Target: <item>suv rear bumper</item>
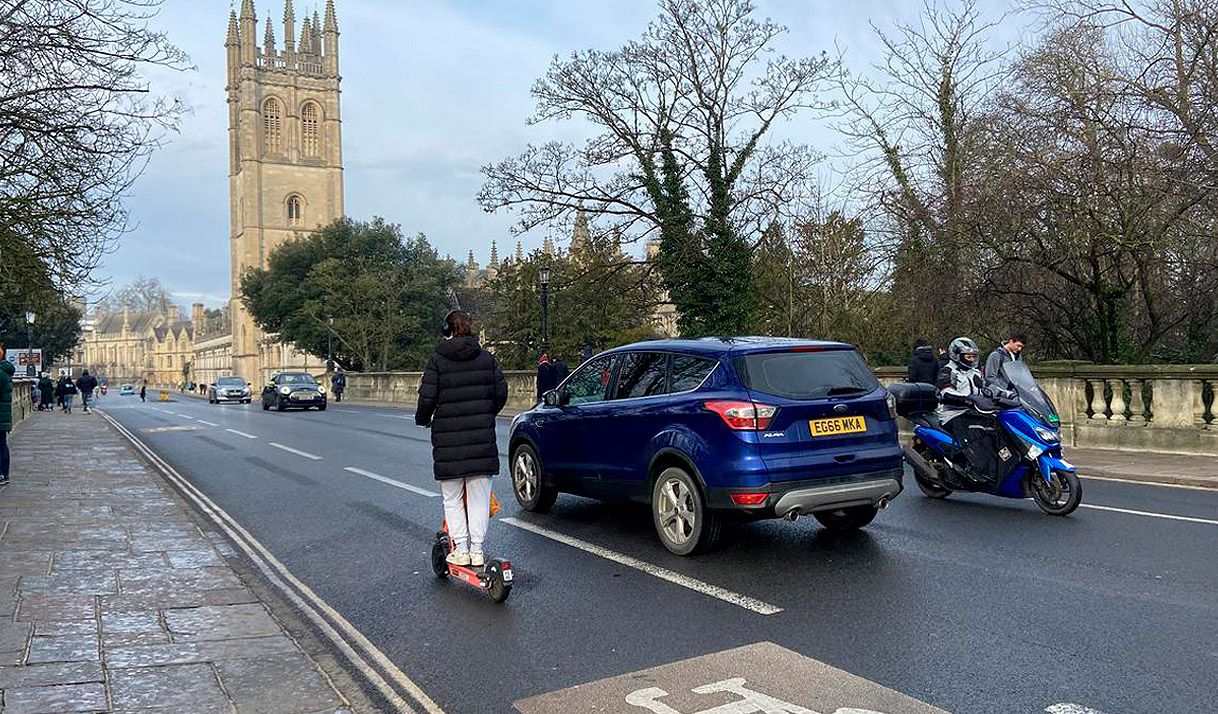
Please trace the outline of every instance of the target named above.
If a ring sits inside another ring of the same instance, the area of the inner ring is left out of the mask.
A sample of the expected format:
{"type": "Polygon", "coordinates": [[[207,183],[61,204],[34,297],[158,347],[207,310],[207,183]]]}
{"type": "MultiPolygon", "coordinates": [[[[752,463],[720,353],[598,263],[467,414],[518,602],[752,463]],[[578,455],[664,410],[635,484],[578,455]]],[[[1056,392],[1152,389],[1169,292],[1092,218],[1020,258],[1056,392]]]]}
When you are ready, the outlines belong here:
{"type": "Polygon", "coordinates": [[[903,469],[899,468],[844,477],[813,479],[770,483],[760,487],[744,488],[708,488],[708,506],[714,509],[733,512],[753,518],[783,517],[795,509],[801,514],[861,505],[874,505],[894,499],[903,490],[903,469]],[[740,506],[731,500],[732,493],[768,493],[764,502],[754,506],[740,506]]]}

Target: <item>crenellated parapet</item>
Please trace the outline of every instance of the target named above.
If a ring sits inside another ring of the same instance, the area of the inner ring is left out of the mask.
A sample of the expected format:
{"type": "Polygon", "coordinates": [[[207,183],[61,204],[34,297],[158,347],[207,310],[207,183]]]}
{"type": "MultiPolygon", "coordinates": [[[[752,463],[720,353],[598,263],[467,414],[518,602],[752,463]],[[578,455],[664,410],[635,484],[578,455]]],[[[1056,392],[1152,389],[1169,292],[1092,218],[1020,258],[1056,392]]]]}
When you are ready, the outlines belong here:
{"type": "Polygon", "coordinates": [[[282,24],[283,42],[281,50],[278,45],[271,16],[266,14],[261,40],[257,35],[258,17],[253,0],[243,0],[240,14],[231,13],[226,44],[229,62],[230,84],[239,76],[242,68],[251,67],[266,71],[276,71],[320,78],[337,78],[339,69],[338,58],[338,25],[333,0],[327,0],[324,18],[317,13],[305,16],[298,30],[292,0],[285,0],[282,24]]]}

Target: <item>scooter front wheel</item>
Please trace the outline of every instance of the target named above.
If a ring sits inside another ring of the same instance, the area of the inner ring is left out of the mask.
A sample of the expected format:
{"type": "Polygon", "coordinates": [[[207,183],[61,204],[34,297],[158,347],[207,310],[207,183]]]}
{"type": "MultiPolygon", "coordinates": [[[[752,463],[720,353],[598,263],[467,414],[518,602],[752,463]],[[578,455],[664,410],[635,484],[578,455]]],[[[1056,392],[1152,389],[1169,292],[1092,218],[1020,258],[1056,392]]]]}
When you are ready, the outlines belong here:
{"type": "Polygon", "coordinates": [[[487,563],[487,574],[489,581],[487,590],[490,597],[495,603],[502,603],[507,600],[511,592],[512,584],[504,578],[503,565],[501,560],[493,559],[487,563]]]}
{"type": "Polygon", "coordinates": [[[431,562],[433,571],[437,578],[446,579],[449,574],[449,568],[446,559],[449,550],[447,536],[441,535],[435,540],[431,553],[431,562]]]}
{"type": "Polygon", "coordinates": [[[1073,512],[1080,505],[1082,497],[1082,489],[1081,482],[1075,473],[1055,471],[1051,475],[1051,481],[1047,481],[1038,475],[1033,477],[1033,482],[1031,490],[1033,499],[1041,510],[1049,515],[1064,516],[1073,512]]]}

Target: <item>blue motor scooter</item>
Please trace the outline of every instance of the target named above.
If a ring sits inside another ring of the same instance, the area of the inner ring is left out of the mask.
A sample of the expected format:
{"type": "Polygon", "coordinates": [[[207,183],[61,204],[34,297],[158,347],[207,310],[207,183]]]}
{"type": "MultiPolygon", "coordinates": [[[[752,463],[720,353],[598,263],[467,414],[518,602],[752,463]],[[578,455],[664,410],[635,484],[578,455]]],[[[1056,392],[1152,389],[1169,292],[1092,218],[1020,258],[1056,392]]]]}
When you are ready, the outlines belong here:
{"type": "Polygon", "coordinates": [[[975,405],[975,425],[980,437],[990,436],[989,440],[969,444],[955,438],[939,420],[936,391],[932,385],[899,383],[888,388],[897,401],[897,412],[915,424],[912,445],[903,447],[905,458],[912,468],[917,486],[930,498],[942,499],[957,491],[986,493],[1005,498],[1032,498],[1041,510],[1050,515],[1067,516],[1081,504],[1082,488],[1074,466],[1062,457],[1059,418],[1053,402],[1040,387],[1024,362],[1012,361],[1003,365],[1004,373],[1013,386],[1012,390],[987,395],[975,405]],[[987,444],[992,451],[989,459],[976,459],[977,444],[987,444]],[[980,469],[975,461],[986,462],[980,469]]]}

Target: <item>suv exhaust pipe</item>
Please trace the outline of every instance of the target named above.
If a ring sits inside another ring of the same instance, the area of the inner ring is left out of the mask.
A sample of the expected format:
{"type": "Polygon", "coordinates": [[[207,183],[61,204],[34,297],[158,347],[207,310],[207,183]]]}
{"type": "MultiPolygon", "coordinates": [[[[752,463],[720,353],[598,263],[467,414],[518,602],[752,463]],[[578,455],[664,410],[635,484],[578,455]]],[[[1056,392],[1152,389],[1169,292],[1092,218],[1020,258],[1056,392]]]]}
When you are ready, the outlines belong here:
{"type": "Polygon", "coordinates": [[[799,508],[795,507],[787,511],[782,517],[784,519],[791,522],[795,522],[799,518],[801,514],[799,508]]]}
{"type": "Polygon", "coordinates": [[[887,508],[891,500],[887,497],[882,497],[875,503],[875,507],[882,510],[887,508]]]}

